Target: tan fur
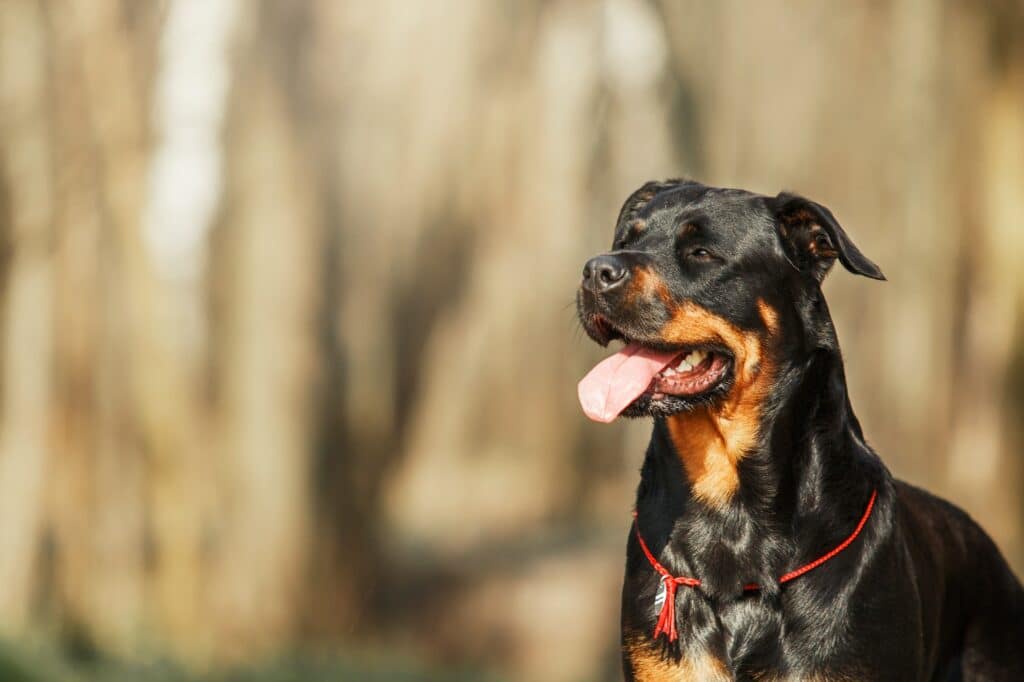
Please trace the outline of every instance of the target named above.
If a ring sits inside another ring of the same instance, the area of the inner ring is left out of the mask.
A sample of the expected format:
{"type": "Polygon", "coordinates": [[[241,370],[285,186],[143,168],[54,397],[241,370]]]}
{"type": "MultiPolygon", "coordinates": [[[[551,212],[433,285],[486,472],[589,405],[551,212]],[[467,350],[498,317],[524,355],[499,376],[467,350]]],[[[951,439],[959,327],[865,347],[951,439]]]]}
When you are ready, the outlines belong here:
{"type": "Polygon", "coordinates": [[[689,235],[698,231],[698,227],[692,223],[688,223],[683,226],[679,232],[680,237],[684,237],[689,235]]]}
{"type": "MultiPolygon", "coordinates": [[[[695,304],[688,302],[678,307],[661,334],[667,343],[683,345],[724,344],[734,355],[735,383],[726,399],[715,406],[673,416],[666,419],[670,435],[696,497],[710,506],[721,507],[731,499],[739,485],[737,465],[756,442],[760,423],[762,403],[767,394],[773,375],[772,364],[766,354],[764,334],[743,331],[724,319],[695,304]]],[[[757,304],[768,335],[774,334],[777,328],[777,314],[762,300],[757,304]]]]}
{"type": "Polygon", "coordinates": [[[661,281],[646,268],[636,268],[631,275],[629,286],[625,293],[625,300],[626,304],[631,305],[636,299],[650,296],[657,288],[661,281]]]}
{"type": "Polygon", "coordinates": [[[649,642],[638,640],[626,644],[626,654],[631,664],[635,679],[639,682],[712,682],[732,680],[733,678],[722,661],[706,653],[683,658],[679,663],[663,657],[649,642]]]}
{"type": "MultiPolygon", "coordinates": [[[[638,636],[632,636],[625,645],[626,656],[630,662],[635,680],[639,682],[721,682],[734,680],[734,676],[723,661],[706,652],[683,657],[678,663],[662,655],[657,644],[638,636]]],[[[784,676],[774,671],[758,671],[752,673],[752,678],[760,682],[851,682],[866,678],[847,672],[836,672],[820,673],[804,676],[784,676]]]]}

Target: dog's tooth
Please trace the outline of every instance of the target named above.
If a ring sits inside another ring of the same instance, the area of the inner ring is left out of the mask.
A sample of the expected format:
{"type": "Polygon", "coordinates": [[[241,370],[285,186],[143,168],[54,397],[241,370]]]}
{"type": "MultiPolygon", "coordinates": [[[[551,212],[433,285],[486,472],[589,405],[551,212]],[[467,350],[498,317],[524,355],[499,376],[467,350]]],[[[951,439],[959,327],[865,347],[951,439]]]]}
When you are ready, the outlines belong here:
{"type": "Polygon", "coordinates": [[[687,372],[693,369],[693,366],[688,362],[686,358],[682,359],[677,366],[678,372],[687,372]]]}
{"type": "Polygon", "coordinates": [[[706,355],[705,351],[699,350],[695,350],[688,355],[686,359],[692,366],[696,366],[700,364],[705,359],[706,355]]]}

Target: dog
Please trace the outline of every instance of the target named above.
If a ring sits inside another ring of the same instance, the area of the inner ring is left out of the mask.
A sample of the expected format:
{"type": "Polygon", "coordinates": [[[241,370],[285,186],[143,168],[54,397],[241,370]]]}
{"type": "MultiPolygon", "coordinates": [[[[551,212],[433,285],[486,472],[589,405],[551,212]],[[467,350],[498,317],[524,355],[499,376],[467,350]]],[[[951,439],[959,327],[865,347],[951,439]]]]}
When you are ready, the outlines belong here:
{"type": "Polygon", "coordinates": [[[795,194],[764,195],[681,180],[646,183],[627,199],[618,217],[611,251],[588,260],[577,296],[578,316],[588,336],[603,346],[620,339],[626,347],[598,365],[578,385],[584,412],[599,422],[625,417],[653,417],[653,430],[642,468],[628,544],[621,607],[622,664],[627,680],[1024,680],[1024,590],[991,539],[963,510],[893,477],[866,441],[849,400],[841,352],[820,284],[837,259],[849,272],[884,281],[880,268],[860,251],[826,207],[795,194]]]}

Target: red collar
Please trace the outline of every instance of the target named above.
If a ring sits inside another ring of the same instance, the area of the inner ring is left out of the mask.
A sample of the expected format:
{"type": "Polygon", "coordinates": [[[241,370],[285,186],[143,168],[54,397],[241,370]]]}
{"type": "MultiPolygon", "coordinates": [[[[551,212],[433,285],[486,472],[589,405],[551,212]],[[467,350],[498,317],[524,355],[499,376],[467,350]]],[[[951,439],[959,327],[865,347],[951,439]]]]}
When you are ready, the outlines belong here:
{"type": "MultiPolygon", "coordinates": [[[[673,576],[655,557],[646,544],[639,530],[638,522],[634,521],[637,538],[643,551],[654,570],[661,575],[665,589],[665,597],[653,636],[656,640],[662,633],[668,635],[669,641],[675,641],[678,635],[676,627],[675,608],[675,597],[677,586],[682,585],[697,587],[701,585],[701,581],[697,578],[673,576]]],[[[834,557],[847,548],[859,535],[871,514],[877,495],[877,490],[873,491],[863,515],[853,532],[841,543],[824,555],[785,574],[778,579],[779,584],[784,584],[816,568],[834,557]]],[[[761,589],[759,584],[752,583],[744,586],[745,591],[755,591],[761,589]]],[[[634,510],[634,519],[638,515],[634,510]]]]}

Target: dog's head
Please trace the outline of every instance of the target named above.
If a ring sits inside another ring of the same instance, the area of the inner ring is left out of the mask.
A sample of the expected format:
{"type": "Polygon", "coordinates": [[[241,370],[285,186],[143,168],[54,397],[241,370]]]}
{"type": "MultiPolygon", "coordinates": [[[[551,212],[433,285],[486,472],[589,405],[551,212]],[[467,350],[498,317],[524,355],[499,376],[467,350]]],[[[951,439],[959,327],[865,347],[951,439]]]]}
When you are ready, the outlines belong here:
{"type": "Polygon", "coordinates": [[[587,260],[577,298],[578,315],[588,335],[603,346],[614,340],[624,340],[626,347],[597,366],[580,384],[580,399],[590,417],[607,422],[618,416],[670,415],[723,401],[731,394],[748,389],[782,350],[788,359],[803,357],[818,347],[835,346],[834,334],[819,286],[837,258],[850,272],[884,280],[881,270],[857,248],[827,208],[799,196],[785,193],[770,197],[741,190],[709,187],[692,181],[675,181],[647,183],[627,199],[618,218],[611,251],[587,260]]]}

